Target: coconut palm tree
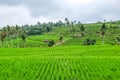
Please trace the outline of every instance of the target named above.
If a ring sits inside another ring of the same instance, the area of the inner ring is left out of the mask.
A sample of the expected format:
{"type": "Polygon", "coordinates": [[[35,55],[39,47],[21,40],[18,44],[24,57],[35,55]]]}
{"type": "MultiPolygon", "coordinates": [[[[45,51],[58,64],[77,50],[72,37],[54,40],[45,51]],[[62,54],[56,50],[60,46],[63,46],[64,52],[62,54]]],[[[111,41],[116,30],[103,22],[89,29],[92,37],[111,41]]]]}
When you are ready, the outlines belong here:
{"type": "Polygon", "coordinates": [[[26,33],[24,29],[23,31],[22,29],[21,38],[23,42],[24,47],[25,47],[26,39],[26,33]]]}
{"type": "Polygon", "coordinates": [[[5,32],[1,32],[0,35],[0,39],[2,43],[2,47],[4,47],[4,42],[6,37],[6,33],[5,32]]]}
{"type": "Polygon", "coordinates": [[[7,39],[6,41],[4,40],[2,41],[5,41],[7,45],[8,48],[10,46],[8,42],[8,40],[8,33],[9,35],[8,30],[10,27],[8,28],[4,26],[2,29],[2,31],[1,35],[2,33],[1,38],[5,39],[7,39]],[[5,35],[5,38],[4,37],[5,35]]]}
{"type": "Polygon", "coordinates": [[[51,22],[49,22],[48,25],[50,28],[51,33],[53,30],[53,23],[51,22]]]}
{"type": "Polygon", "coordinates": [[[84,36],[84,34],[85,28],[83,24],[81,24],[81,27],[79,27],[82,33],[81,35],[84,36]]]}
{"type": "Polygon", "coordinates": [[[104,23],[101,28],[102,41],[103,46],[104,44],[104,38],[106,31],[106,24],[104,23]]]}
{"type": "Polygon", "coordinates": [[[62,21],[60,20],[59,19],[58,24],[58,25],[60,29],[62,25],[62,21]]]}
{"type": "Polygon", "coordinates": [[[62,46],[63,39],[63,36],[60,36],[59,41],[62,46]]]}
{"type": "Polygon", "coordinates": [[[69,26],[69,22],[68,18],[65,18],[65,22],[67,27],[69,26]]]}
{"type": "Polygon", "coordinates": [[[40,28],[41,24],[40,21],[39,23],[38,21],[37,24],[40,28]]]}
{"type": "Polygon", "coordinates": [[[21,33],[21,29],[20,26],[16,25],[15,30],[15,35],[17,39],[17,46],[19,49],[19,37],[21,33]]]}
{"type": "Polygon", "coordinates": [[[72,30],[74,26],[74,22],[72,20],[71,24],[72,30]]]}

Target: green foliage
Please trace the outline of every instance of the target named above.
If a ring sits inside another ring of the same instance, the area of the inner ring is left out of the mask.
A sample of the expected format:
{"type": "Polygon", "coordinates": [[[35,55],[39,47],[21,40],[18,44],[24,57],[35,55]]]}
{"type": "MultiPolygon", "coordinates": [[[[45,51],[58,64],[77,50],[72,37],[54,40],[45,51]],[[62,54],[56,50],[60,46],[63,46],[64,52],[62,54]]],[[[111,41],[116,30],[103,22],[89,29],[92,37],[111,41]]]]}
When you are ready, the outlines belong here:
{"type": "Polygon", "coordinates": [[[59,39],[62,44],[63,41],[63,36],[59,36],[61,37],[59,39]]]}
{"type": "Polygon", "coordinates": [[[116,38],[118,42],[120,42],[120,38],[118,37],[116,38]]]}
{"type": "Polygon", "coordinates": [[[85,28],[82,23],[80,29],[82,32],[85,31],[85,28]]]}
{"type": "Polygon", "coordinates": [[[106,24],[104,23],[101,28],[101,35],[105,35],[106,29],[106,24]]]}
{"type": "Polygon", "coordinates": [[[23,34],[21,34],[21,37],[24,43],[26,40],[26,36],[23,32],[23,34]]]}
{"type": "MultiPolygon", "coordinates": [[[[115,23],[111,22],[97,23],[86,24],[82,24],[79,22],[73,21],[69,21],[67,18],[65,19],[66,23],[63,23],[60,19],[58,22],[52,23],[54,22],[42,23],[38,22],[37,24],[33,25],[24,25],[21,27],[17,25],[15,26],[11,26],[7,25],[6,27],[1,28],[0,33],[4,33],[3,32],[7,35],[6,36],[5,38],[0,37],[2,38],[0,39],[4,41],[4,47],[14,47],[19,46],[20,48],[23,44],[21,40],[21,36],[25,31],[25,35],[29,37],[27,38],[26,39],[26,46],[29,47],[46,47],[47,45],[47,44],[43,42],[46,40],[53,40],[58,44],[59,40],[60,41],[58,36],[61,35],[65,38],[65,40],[62,44],[65,46],[70,45],[82,45],[86,38],[88,38],[88,37],[96,40],[96,45],[101,45],[101,43],[106,44],[118,45],[118,43],[115,38],[120,36],[119,33],[120,32],[119,23],[116,21],[115,23]],[[36,39],[37,34],[39,36],[37,40],[36,39]],[[47,37],[44,37],[45,36],[47,37]],[[34,38],[31,38],[32,37],[34,38]],[[43,39],[40,39],[41,38],[43,39]]],[[[1,40],[0,45],[2,48],[2,42],[1,40]]]]}
{"type": "Polygon", "coordinates": [[[49,48],[50,47],[54,45],[55,44],[54,40],[50,40],[48,43],[49,48]]]}
{"type": "Polygon", "coordinates": [[[40,35],[44,32],[43,31],[41,28],[37,28],[34,27],[30,28],[29,29],[27,32],[28,35],[40,35]]]}
{"type": "Polygon", "coordinates": [[[83,45],[95,45],[96,41],[95,39],[92,40],[88,38],[84,41],[83,45]]]}

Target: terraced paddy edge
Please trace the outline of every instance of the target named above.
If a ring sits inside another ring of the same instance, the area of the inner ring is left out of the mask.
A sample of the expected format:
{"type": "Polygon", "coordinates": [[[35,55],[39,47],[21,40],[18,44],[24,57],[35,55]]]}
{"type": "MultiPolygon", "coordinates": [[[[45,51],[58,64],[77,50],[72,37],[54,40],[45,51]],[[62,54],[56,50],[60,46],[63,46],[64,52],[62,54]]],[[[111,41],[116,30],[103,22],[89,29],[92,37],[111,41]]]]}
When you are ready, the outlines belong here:
{"type": "Polygon", "coordinates": [[[22,49],[24,48],[16,49],[11,48],[7,49],[0,49],[0,80],[119,80],[120,78],[120,47],[118,46],[75,46],[66,47],[68,46],[64,47],[60,47],[46,48],[28,48],[22,49]]]}

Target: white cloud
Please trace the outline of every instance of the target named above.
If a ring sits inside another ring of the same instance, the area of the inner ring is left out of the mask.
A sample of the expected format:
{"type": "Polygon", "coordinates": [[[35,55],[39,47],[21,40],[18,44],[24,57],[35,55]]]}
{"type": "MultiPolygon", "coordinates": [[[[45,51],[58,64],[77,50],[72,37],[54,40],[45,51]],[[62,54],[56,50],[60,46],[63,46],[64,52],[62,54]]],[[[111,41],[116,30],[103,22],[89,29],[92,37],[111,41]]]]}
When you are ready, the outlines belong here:
{"type": "Polygon", "coordinates": [[[2,5],[1,7],[0,5],[0,27],[2,27],[8,25],[14,25],[19,24],[17,25],[30,24],[34,24],[38,22],[38,21],[42,22],[46,22],[50,21],[50,19],[44,16],[32,17],[29,10],[26,6],[23,5],[13,6],[2,5]]]}
{"type": "Polygon", "coordinates": [[[105,19],[108,20],[119,20],[120,18],[119,13],[120,15],[120,8],[119,10],[120,5],[119,4],[120,0],[34,0],[14,0],[13,1],[7,0],[0,0],[0,26],[6,25],[8,24],[12,25],[17,24],[34,24],[38,21],[42,22],[55,21],[60,19],[64,20],[65,17],[69,18],[69,20],[78,20],[82,22],[92,22],[101,21],[105,19]],[[21,4],[23,5],[20,5],[21,4]]]}
{"type": "Polygon", "coordinates": [[[79,6],[80,5],[93,3],[95,0],[66,0],[68,4],[68,5],[73,6],[79,6]]]}

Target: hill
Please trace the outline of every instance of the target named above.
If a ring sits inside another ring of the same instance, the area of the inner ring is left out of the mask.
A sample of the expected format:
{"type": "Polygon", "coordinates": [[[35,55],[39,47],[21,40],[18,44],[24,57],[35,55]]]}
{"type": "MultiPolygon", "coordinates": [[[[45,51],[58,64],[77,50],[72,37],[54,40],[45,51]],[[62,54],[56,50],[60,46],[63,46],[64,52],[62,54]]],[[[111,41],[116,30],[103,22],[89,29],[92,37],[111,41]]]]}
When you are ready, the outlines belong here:
{"type": "Polygon", "coordinates": [[[93,40],[95,41],[94,45],[103,45],[103,43],[104,41],[104,44],[117,45],[119,45],[120,37],[119,30],[120,32],[120,21],[108,22],[100,23],[102,22],[86,24],[76,23],[72,23],[66,24],[68,23],[63,23],[59,21],[60,22],[53,23],[51,22],[47,24],[48,23],[39,24],[41,23],[34,25],[25,25],[21,27],[20,28],[17,24],[14,28],[14,26],[8,26],[4,27],[1,29],[1,47],[35,47],[48,47],[49,40],[50,41],[52,40],[56,43],[54,44],[59,44],[60,40],[59,41],[60,37],[63,37],[63,41],[65,41],[61,44],[64,46],[71,45],[84,45],[90,41],[93,40]],[[102,33],[101,29],[104,24],[105,24],[105,29],[106,27],[105,33],[103,36],[102,33]],[[23,39],[24,38],[25,34],[25,43],[23,39]],[[80,30],[82,29],[83,26],[84,31],[80,30]],[[4,41],[2,41],[3,40],[4,38],[4,41]],[[23,34],[23,38],[22,37],[23,34]],[[4,34],[6,35],[3,35],[4,34]]]}

